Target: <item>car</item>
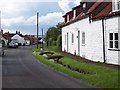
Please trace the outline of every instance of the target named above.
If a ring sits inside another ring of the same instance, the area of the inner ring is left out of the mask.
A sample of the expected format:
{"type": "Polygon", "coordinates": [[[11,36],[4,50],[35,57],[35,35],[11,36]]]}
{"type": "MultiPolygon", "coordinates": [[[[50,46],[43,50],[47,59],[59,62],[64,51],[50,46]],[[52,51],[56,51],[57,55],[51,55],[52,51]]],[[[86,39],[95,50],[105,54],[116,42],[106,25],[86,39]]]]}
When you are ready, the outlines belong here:
{"type": "Polygon", "coordinates": [[[30,45],[30,41],[28,40],[26,40],[26,46],[29,46],[30,45]]]}
{"type": "Polygon", "coordinates": [[[10,42],[8,47],[11,48],[18,48],[18,43],[13,41],[10,42]]]}

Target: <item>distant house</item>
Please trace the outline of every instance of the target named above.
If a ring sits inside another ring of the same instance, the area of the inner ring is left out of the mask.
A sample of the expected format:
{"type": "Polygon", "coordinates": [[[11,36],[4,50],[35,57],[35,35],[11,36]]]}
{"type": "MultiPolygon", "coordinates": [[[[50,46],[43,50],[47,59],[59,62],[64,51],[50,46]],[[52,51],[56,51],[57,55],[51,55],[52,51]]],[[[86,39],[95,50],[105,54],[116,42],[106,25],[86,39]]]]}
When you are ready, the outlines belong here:
{"type": "Polygon", "coordinates": [[[26,45],[30,45],[30,41],[31,42],[29,38],[26,36],[24,36],[25,44],[26,45]]]}
{"type": "Polygon", "coordinates": [[[18,34],[14,35],[12,38],[11,36],[11,40],[18,40],[18,42],[20,45],[24,45],[25,43],[25,42],[24,38],[20,36],[18,34]]]}
{"type": "Polygon", "coordinates": [[[25,42],[25,41],[22,34],[18,31],[15,32],[17,33],[11,33],[7,32],[2,35],[8,42],[7,41],[7,45],[11,40],[16,39],[18,39],[19,42],[22,46],[25,42]]]}
{"type": "Polygon", "coordinates": [[[63,17],[64,17],[64,25],[62,28],[62,51],[64,51],[73,54],[78,55],[84,58],[97,62],[103,62],[107,63],[120,65],[119,61],[120,59],[120,0],[112,0],[112,2],[101,2],[104,0],[96,0],[96,2],[83,2],[86,0],[82,0],[79,5],[75,7],[70,11],[66,13],[63,17]]]}
{"type": "Polygon", "coordinates": [[[7,47],[7,44],[9,40],[6,36],[5,38],[5,34],[4,36],[3,31],[2,29],[0,32],[1,36],[2,34],[1,41],[2,39],[7,47]]]}
{"type": "Polygon", "coordinates": [[[25,35],[24,38],[28,43],[30,40],[30,45],[32,45],[36,43],[36,38],[32,35],[25,35]]]}

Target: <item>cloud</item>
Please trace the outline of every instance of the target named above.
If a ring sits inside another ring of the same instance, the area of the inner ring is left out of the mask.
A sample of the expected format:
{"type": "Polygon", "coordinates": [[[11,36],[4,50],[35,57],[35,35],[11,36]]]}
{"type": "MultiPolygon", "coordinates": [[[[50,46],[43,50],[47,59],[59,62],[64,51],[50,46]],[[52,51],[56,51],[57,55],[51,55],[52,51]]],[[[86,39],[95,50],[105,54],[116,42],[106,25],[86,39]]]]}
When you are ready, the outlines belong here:
{"type": "Polygon", "coordinates": [[[37,21],[37,15],[33,15],[35,16],[32,16],[25,20],[24,24],[27,25],[35,25],[37,21]]]}
{"type": "MultiPolygon", "coordinates": [[[[35,15],[28,18],[24,18],[26,17],[21,16],[14,18],[12,18],[2,19],[2,25],[6,26],[19,25],[19,24],[22,25],[36,25],[36,22],[37,16],[35,15]]],[[[51,13],[46,14],[48,15],[43,16],[39,16],[39,24],[42,25],[49,25],[50,26],[55,25],[59,22],[62,22],[63,20],[62,16],[63,16],[62,12],[55,12],[51,13]]]]}
{"type": "Polygon", "coordinates": [[[19,16],[21,17],[12,18],[2,19],[2,25],[7,26],[9,26],[17,24],[21,24],[25,22],[25,20],[23,16],[19,16]]]}
{"type": "Polygon", "coordinates": [[[51,25],[55,25],[59,22],[63,22],[63,17],[61,16],[63,16],[62,12],[55,12],[53,13],[49,13],[45,16],[42,16],[39,18],[40,24],[44,24],[51,25]]]}
{"type": "Polygon", "coordinates": [[[58,2],[60,0],[43,0],[45,1],[41,0],[4,0],[0,1],[1,2],[58,2]]]}
{"type": "Polygon", "coordinates": [[[80,5],[81,0],[75,0],[74,2],[75,6],[80,5]]]}
{"type": "Polygon", "coordinates": [[[27,5],[29,4],[21,2],[20,3],[18,2],[8,2],[10,3],[3,1],[5,2],[0,2],[0,10],[2,14],[2,18],[16,17],[19,17],[17,16],[23,13],[21,12],[25,12],[28,8],[27,9],[28,6],[27,5]]]}
{"type": "Polygon", "coordinates": [[[58,4],[61,9],[65,12],[69,10],[70,10],[69,4],[70,2],[70,0],[62,0],[58,1],[58,4]]]}

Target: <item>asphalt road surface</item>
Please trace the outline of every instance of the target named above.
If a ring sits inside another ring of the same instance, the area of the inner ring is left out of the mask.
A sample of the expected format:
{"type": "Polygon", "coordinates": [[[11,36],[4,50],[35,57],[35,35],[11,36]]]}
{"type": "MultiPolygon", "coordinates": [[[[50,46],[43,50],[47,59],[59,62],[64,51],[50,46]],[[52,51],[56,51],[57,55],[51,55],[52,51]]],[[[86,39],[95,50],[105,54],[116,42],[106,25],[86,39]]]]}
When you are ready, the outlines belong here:
{"type": "Polygon", "coordinates": [[[5,55],[2,59],[2,88],[93,88],[93,87],[78,80],[74,78],[68,76],[60,72],[56,71],[49,67],[39,62],[35,59],[32,56],[31,47],[29,46],[23,46],[25,47],[20,47],[17,49],[8,49],[5,51],[5,55]]]}

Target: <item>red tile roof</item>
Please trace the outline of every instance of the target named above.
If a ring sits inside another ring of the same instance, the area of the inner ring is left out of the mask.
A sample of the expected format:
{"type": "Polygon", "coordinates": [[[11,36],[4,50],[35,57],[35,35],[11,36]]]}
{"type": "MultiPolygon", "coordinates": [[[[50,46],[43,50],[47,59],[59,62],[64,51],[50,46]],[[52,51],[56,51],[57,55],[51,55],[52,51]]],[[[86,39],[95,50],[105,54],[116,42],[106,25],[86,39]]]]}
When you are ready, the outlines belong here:
{"type": "Polygon", "coordinates": [[[99,13],[94,17],[92,18],[96,18],[107,15],[112,11],[112,2],[110,3],[99,13]]]}
{"type": "Polygon", "coordinates": [[[97,0],[97,2],[91,7],[90,8],[87,12],[86,14],[88,14],[92,12],[96,7],[99,7],[97,6],[103,2],[103,0],[97,0]]]}
{"type": "Polygon", "coordinates": [[[86,13],[84,15],[81,11],[79,14],[76,18],[72,18],[69,22],[65,22],[65,25],[69,24],[82,18],[88,15],[90,15],[94,14],[95,15],[91,18],[94,20],[94,19],[98,19],[102,17],[109,17],[117,15],[120,15],[120,11],[114,12],[112,12],[112,2],[106,2],[108,3],[102,2],[105,0],[97,0],[97,2],[93,3],[93,5],[87,9],[86,13]],[[99,7],[103,5],[105,7],[99,7]]]}
{"type": "Polygon", "coordinates": [[[25,36],[24,39],[27,40],[31,40],[29,38],[25,36]]]}
{"type": "Polygon", "coordinates": [[[108,14],[97,17],[93,18],[94,19],[98,19],[102,18],[115,16],[118,15],[120,16],[120,11],[115,11],[117,12],[112,12],[108,14]]]}

